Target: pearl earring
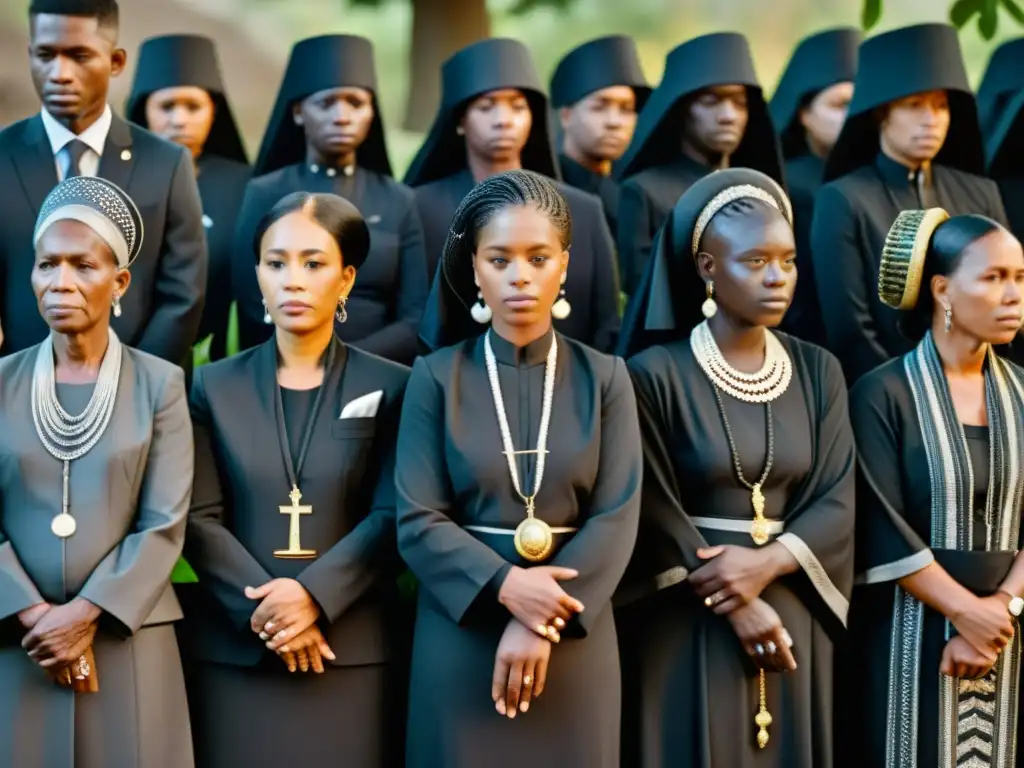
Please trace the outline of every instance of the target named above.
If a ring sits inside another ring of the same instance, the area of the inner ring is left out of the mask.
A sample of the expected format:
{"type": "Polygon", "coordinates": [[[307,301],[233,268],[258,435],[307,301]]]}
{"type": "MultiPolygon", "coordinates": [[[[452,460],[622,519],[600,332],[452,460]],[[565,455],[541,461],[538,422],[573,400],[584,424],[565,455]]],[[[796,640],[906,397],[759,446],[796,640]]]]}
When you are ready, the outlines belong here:
{"type": "Polygon", "coordinates": [[[336,318],[337,322],[342,323],[346,322],[348,317],[347,308],[347,296],[343,296],[339,298],[336,313],[336,318]]]}
{"type": "Polygon", "coordinates": [[[266,300],[263,298],[262,302],[264,309],[263,322],[268,325],[272,323],[272,318],[270,314],[268,309],[266,300]]]}
{"type": "Polygon", "coordinates": [[[714,299],[714,284],[710,279],[706,285],[706,298],[702,305],[701,310],[704,317],[708,319],[712,318],[717,312],[718,307],[714,299]]]}
{"type": "Polygon", "coordinates": [[[472,317],[478,324],[486,324],[491,321],[493,314],[491,309],[484,301],[482,292],[478,292],[478,301],[473,304],[470,311],[472,317]]]}
{"type": "Polygon", "coordinates": [[[120,301],[120,295],[115,293],[113,297],[112,304],[112,313],[115,318],[121,317],[122,313],[122,309],[120,301]]]}
{"type": "Polygon", "coordinates": [[[559,297],[553,305],[551,309],[551,314],[555,319],[562,320],[568,318],[571,313],[571,304],[567,301],[564,285],[566,281],[566,274],[563,272],[561,276],[561,285],[563,286],[560,290],[559,297]]]}
{"type": "Polygon", "coordinates": [[[953,316],[951,307],[947,305],[945,308],[945,312],[944,329],[947,333],[951,331],[953,316]]]}
{"type": "Polygon", "coordinates": [[[463,127],[460,125],[456,127],[456,131],[457,135],[461,136],[465,136],[465,131],[463,127]]]}

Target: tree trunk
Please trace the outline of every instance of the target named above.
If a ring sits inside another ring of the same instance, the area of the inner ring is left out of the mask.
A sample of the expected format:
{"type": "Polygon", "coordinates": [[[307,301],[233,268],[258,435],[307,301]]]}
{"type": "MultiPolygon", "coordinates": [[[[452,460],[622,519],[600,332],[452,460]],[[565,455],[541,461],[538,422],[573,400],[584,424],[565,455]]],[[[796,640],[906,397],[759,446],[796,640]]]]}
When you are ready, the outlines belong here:
{"type": "Polygon", "coordinates": [[[485,0],[411,0],[413,7],[413,28],[409,63],[410,69],[410,84],[405,113],[404,129],[411,131],[425,132],[431,124],[440,100],[440,70],[442,62],[465,45],[490,36],[490,21],[485,0]]]}

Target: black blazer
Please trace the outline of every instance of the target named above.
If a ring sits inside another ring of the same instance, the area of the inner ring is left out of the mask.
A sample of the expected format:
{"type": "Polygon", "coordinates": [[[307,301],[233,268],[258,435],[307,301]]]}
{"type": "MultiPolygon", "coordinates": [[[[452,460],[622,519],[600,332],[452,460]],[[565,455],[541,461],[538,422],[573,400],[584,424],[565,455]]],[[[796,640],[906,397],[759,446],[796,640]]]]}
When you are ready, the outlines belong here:
{"type": "MultiPolygon", "coordinates": [[[[112,319],[112,326],[125,344],[179,365],[187,364],[202,314],[207,274],[207,248],[202,222],[202,209],[190,154],[186,150],[113,115],[97,175],[118,184],[134,200],[144,220],[144,240],[140,254],[131,267],[132,285],[122,300],[123,316],[112,319]]],[[[32,237],[36,218],[44,198],[58,182],[55,162],[41,117],[37,115],[0,130],[0,189],[4,190],[4,203],[0,208],[0,321],[6,338],[0,355],[13,353],[39,343],[49,330],[39,313],[30,282],[33,260],[32,237]]]]}
{"type": "Polygon", "coordinates": [[[231,259],[233,250],[236,221],[251,172],[250,166],[238,161],[211,154],[203,154],[198,161],[198,184],[203,210],[202,222],[206,232],[209,254],[209,265],[205,306],[196,340],[201,340],[212,334],[211,359],[218,360],[226,356],[226,336],[231,300],[231,259]]]}
{"type": "Polygon", "coordinates": [[[301,519],[302,546],[319,552],[315,560],[275,559],[273,549],[287,546],[289,518],[277,509],[288,504],[289,483],[278,442],[274,402],[277,365],[277,344],[273,338],[259,347],[195,370],[191,402],[196,448],[196,473],[184,554],[200,580],[185,606],[186,619],[178,634],[185,653],[194,658],[240,666],[255,666],[270,653],[248,625],[257,603],[244,597],[245,586],[257,586],[275,578],[294,578],[304,585],[322,609],[321,629],[337,657],[335,667],[385,662],[391,654],[390,632],[398,574],[395,532],[394,457],[400,412],[409,369],[336,341],[337,351],[332,369],[325,373],[323,401],[300,480],[303,504],[313,505],[314,513],[301,519]],[[342,408],[353,399],[383,389],[376,417],[339,419],[342,408]]]}

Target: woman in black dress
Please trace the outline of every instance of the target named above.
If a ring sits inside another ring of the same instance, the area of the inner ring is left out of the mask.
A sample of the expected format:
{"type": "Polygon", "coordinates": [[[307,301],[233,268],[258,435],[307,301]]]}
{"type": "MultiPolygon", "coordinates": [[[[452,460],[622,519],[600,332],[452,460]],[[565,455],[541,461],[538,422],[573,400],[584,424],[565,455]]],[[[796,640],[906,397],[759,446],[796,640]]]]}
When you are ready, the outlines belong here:
{"type": "Polygon", "coordinates": [[[258,221],[277,201],[291,192],[302,191],[337,194],[354,203],[363,215],[371,235],[370,252],[347,304],[347,322],[337,322],[336,333],[342,341],[396,362],[411,364],[417,349],[416,335],[429,285],[422,229],[411,190],[393,180],[380,109],[372,43],[365,38],[348,35],[328,35],[302,40],[294,46],[259,153],[238,219],[233,267],[233,288],[239,309],[240,344],[244,349],[266,340],[274,330],[264,308],[249,256],[258,221]]]}
{"type": "Polygon", "coordinates": [[[667,55],[663,77],[640,113],[632,143],[615,168],[620,185],[617,242],[623,290],[631,296],[637,292],[652,251],[654,236],[666,221],[681,195],[696,181],[715,170],[732,166],[754,168],[783,183],[782,159],[776,135],[754,67],[747,38],[734,32],[700,36],[676,47],[667,55]]]}
{"type": "MultiPolygon", "coordinates": [[[[557,163],[551,139],[548,104],[528,49],[519,41],[498,38],[481,41],[459,51],[444,64],[442,72],[442,102],[430,132],[404,178],[414,188],[426,237],[428,266],[432,285],[419,335],[430,350],[449,344],[441,336],[454,320],[441,315],[441,279],[436,270],[456,208],[475,184],[496,173],[521,168],[558,179],[557,163]]],[[[556,312],[556,330],[601,351],[611,351],[619,325],[619,295],[613,242],[599,198],[555,180],[556,189],[568,202],[573,222],[573,272],[566,285],[566,300],[556,312]]]]}
{"type": "Polygon", "coordinates": [[[214,44],[209,38],[193,35],[168,35],[148,39],[143,42],[125,112],[129,120],[189,149],[194,159],[197,181],[203,206],[203,220],[209,252],[209,266],[204,310],[197,339],[202,340],[212,335],[210,359],[221,359],[226,353],[226,340],[231,298],[231,251],[236,219],[250,174],[250,169],[240,134],[226,95],[214,44]]]}
{"type": "Polygon", "coordinates": [[[283,198],[259,223],[256,235],[259,285],[275,327],[275,336],[261,346],[197,370],[192,396],[197,471],[185,547],[186,555],[199,576],[199,596],[183,633],[186,653],[194,660],[190,690],[197,761],[204,766],[345,764],[369,768],[396,764],[404,711],[392,700],[389,621],[394,589],[394,446],[408,369],[341,343],[334,335],[335,321],[369,252],[369,230],[350,202],[333,195],[300,193],[283,198]]]}
{"type": "Polygon", "coordinates": [[[1003,223],[1006,217],[995,183],[983,177],[984,156],[976,109],[955,28],[944,24],[924,24],[895,30],[868,38],[860,47],[854,94],[843,128],[826,164],[824,183],[815,198],[811,237],[813,272],[828,348],[836,354],[851,385],[860,377],[893,357],[905,354],[912,347],[897,329],[897,313],[879,301],[876,292],[880,253],[888,230],[902,210],[940,205],[953,213],[981,213],[1003,223]]]}
{"type": "Polygon", "coordinates": [[[810,236],[814,196],[823,179],[826,159],[839,134],[852,96],[861,31],[851,28],[840,28],[815,34],[802,40],[794,52],[769,104],[772,119],[780,134],[787,187],[793,206],[798,268],[800,276],[792,304],[782,324],[784,329],[807,341],[823,344],[825,340],[813,277],[813,263],[810,256],[810,236]]]}
{"type": "Polygon", "coordinates": [[[628,361],[637,396],[645,460],[641,519],[636,551],[618,597],[622,642],[626,756],[623,765],[664,768],[668,766],[826,768],[833,762],[832,640],[844,629],[853,574],[854,450],[843,377],[837,360],[821,348],[775,332],[791,300],[796,277],[795,249],[788,198],[773,180],[751,169],[730,169],[702,178],[681,199],[660,235],[652,263],[661,278],[645,284],[645,313],[624,324],[623,343],[642,352],[628,361]],[[697,325],[699,306],[707,320],[697,325]]]}
{"type": "Polygon", "coordinates": [[[610,601],[632,551],[639,509],[642,462],[634,398],[624,363],[553,331],[551,316],[566,277],[571,231],[568,207],[549,179],[526,171],[513,171],[490,177],[468,194],[456,213],[440,271],[444,302],[450,314],[464,313],[492,326],[483,334],[416,360],[402,416],[396,474],[399,549],[420,583],[410,686],[407,761],[409,768],[511,766],[619,768],[620,685],[617,642],[610,601]]]}
{"type": "Polygon", "coordinates": [[[851,391],[851,411],[858,448],[857,553],[858,586],[851,623],[851,669],[865,671],[850,686],[858,705],[852,726],[870,765],[967,766],[1014,766],[1015,760],[1021,650],[1013,621],[1024,609],[1024,557],[1020,556],[1024,487],[1024,370],[998,356],[992,347],[1012,340],[1024,319],[1024,252],[1019,241],[994,221],[977,215],[950,217],[941,209],[903,211],[890,230],[882,256],[878,293],[888,306],[901,310],[901,330],[919,343],[912,351],[865,376],[851,391]]]}

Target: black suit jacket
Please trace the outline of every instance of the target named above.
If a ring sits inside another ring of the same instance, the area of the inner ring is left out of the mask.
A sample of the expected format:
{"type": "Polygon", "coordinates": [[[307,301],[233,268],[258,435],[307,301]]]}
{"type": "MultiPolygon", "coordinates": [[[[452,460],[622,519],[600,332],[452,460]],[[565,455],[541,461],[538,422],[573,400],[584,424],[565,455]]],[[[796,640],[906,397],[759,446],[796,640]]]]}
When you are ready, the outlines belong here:
{"type": "Polygon", "coordinates": [[[323,401],[299,481],[303,504],[312,505],[314,514],[301,518],[301,546],[317,550],[317,560],[275,559],[273,549],[287,546],[289,518],[277,509],[288,504],[289,483],[278,442],[274,402],[277,365],[276,339],[225,360],[196,369],[191,401],[196,448],[196,474],[184,554],[200,578],[185,605],[185,623],[178,632],[185,653],[203,660],[242,666],[256,665],[270,653],[248,625],[257,603],[244,597],[245,586],[258,586],[274,578],[297,578],[322,608],[321,628],[336,657],[335,666],[381,663],[389,658],[398,561],[395,540],[394,454],[402,402],[409,369],[338,342],[334,365],[325,373],[323,401]],[[339,419],[345,403],[381,389],[384,393],[375,417],[339,419]]]}
{"type": "MultiPolygon", "coordinates": [[[[182,366],[188,360],[202,314],[207,274],[207,248],[202,222],[202,209],[190,154],[186,150],[114,115],[97,174],[124,189],[137,205],[144,221],[144,240],[140,254],[131,267],[132,284],[122,301],[123,315],[111,322],[123,343],[182,366]]],[[[6,338],[0,355],[14,353],[42,341],[48,328],[38,311],[30,280],[33,266],[33,230],[41,204],[58,181],[55,161],[41,117],[37,115],[0,130],[0,188],[4,193],[4,203],[0,208],[0,320],[6,338]]]]}

